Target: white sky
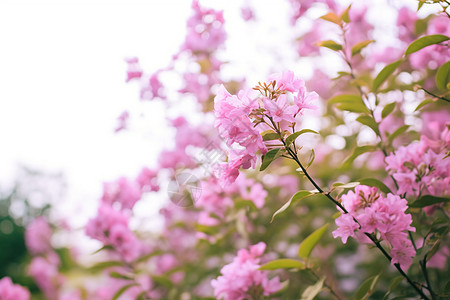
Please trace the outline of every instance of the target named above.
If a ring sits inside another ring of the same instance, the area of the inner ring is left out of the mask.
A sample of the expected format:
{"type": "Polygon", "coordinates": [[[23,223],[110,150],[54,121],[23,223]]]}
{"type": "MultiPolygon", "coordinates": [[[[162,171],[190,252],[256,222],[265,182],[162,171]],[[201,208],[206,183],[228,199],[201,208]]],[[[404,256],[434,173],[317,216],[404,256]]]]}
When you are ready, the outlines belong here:
{"type": "MultiPolygon", "coordinates": [[[[124,57],[138,56],[145,70],[152,71],[167,65],[172,55],[177,52],[184,39],[186,21],[191,12],[191,0],[135,0],[109,1],[103,0],[75,1],[65,0],[39,1],[1,0],[0,8],[0,189],[14,181],[17,165],[21,164],[46,172],[64,172],[69,184],[68,196],[59,207],[69,215],[87,209],[89,215],[95,212],[102,188],[102,182],[113,180],[121,176],[135,176],[143,165],[153,166],[158,152],[167,141],[166,134],[157,126],[164,121],[161,105],[150,103],[144,105],[138,101],[138,84],[125,84],[126,68],[124,57]],[[145,117],[134,119],[133,131],[115,134],[116,118],[125,109],[145,114],[145,117]]],[[[236,70],[245,69],[245,64],[261,65],[255,61],[262,58],[254,53],[263,51],[246,47],[243,55],[242,42],[229,49],[230,56],[238,57],[235,70],[230,75],[242,75],[236,70]]],[[[271,34],[264,38],[272,43],[285,37],[270,29],[278,22],[269,16],[286,8],[286,3],[279,5],[270,1],[264,1],[267,9],[265,27],[260,30],[269,30],[271,34]]],[[[234,17],[239,18],[240,1],[202,1],[204,5],[215,4],[217,9],[221,5],[234,9],[234,17]]],[[[248,42],[249,37],[256,40],[258,35],[249,35],[254,29],[241,30],[242,20],[237,25],[238,39],[248,42]]],[[[269,52],[260,55],[271,56],[269,52]]]]}

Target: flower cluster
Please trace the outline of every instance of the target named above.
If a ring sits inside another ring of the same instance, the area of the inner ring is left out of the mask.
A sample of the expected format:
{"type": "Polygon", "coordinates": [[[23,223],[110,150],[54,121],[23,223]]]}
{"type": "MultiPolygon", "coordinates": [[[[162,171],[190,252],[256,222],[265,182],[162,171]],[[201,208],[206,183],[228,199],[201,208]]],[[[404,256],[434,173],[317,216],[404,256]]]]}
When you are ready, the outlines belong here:
{"type": "Polygon", "coordinates": [[[437,153],[430,147],[434,145],[424,137],[419,141],[399,148],[393,153],[386,157],[386,169],[393,177],[397,181],[399,188],[398,193],[413,196],[417,196],[427,194],[438,196],[444,195],[450,193],[450,159],[446,155],[444,151],[437,153]]]}
{"type": "Polygon", "coordinates": [[[0,299],[3,300],[29,300],[30,298],[30,293],[28,290],[21,286],[16,284],[13,284],[12,280],[8,277],[3,277],[5,278],[0,279],[0,299]]]}
{"type": "Polygon", "coordinates": [[[411,242],[408,238],[408,231],[415,231],[415,228],[411,226],[412,218],[410,214],[406,214],[407,206],[407,201],[395,195],[389,193],[385,198],[377,192],[377,188],[361,185],[355,187],[355,192],[351,191],[342,196],[342,204],[349,213],[340,215],[336,220],[338,229],[332,232],[334,237],[340,237],[345,244],[350,236],[361,242],[370,242],[364,233],[373,234],[389,243],[391,247],[392,264],[399,263],[402,268],[407,269],[412,264],[412,259],[415,255],[415,251],[411,242]]]}
{"type": "Polygon", "coordinates": [[[222,85],[214,100],[215,104],[216,125],[222,138],[226,140],[227,145],[232,147],[228,164],[222,165],[220,177],[226,183],[234,182],[239,173],[239,168],[247,169],[255,166],[257,150],[262,154],[267,153],[268,149],[262,138],[261,133],[266,130],[274,130],[279,133],[295,126],[297,116],[302,115],[305,109],[311,109],[316,108],[310,103],[319,97],[315,92],[307,92],[303,80],[296,78],[291,70],[286,72],[275,74],[269,77],[269,83],[261,83],[252,90],[242,90],[236,95],[231,95],[222,85]]]}
{"type": "Polygon", "coordinates": [[[268,272],[259,270],[260,266],[259,264],[266,247],[265,243],[261,242],[251,246],[249,250],[243,249],[239,250],[238,254],[230,264],[224,266],[221,270],[222,275],[210,282],[214,288],[214,295],[220,299],[231,300],[254,299],[260,299],[263,295],[268,296],[280,290],[281,284],[278,277],[272,279],[268,279],[268,272]]]}

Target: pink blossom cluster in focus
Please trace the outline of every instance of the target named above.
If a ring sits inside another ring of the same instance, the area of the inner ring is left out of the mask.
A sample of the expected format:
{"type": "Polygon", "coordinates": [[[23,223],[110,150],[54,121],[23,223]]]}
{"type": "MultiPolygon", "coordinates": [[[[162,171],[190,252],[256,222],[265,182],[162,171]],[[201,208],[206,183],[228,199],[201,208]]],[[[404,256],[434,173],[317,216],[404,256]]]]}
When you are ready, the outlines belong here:
{"type": "Polygon", "coordinates": [[[355,188],[355,192],[351,191],[342,196],[342,204],[349,213],[343,214],[335,220],[338,229],[332,232],[334,237],[341,237],[343,243],[346,243],[349,237],[355,238],[360,242],[371,242],[363,233],[374,234],[379,234],[381,238],[390,244],[392,248],[390,254],[392,258],[391,264],[399,263],[402,268],[407,269],[412,263],[412,259],[415,255],[415,251],[411,242],[408,238],[408,231],[415,231],[415,228],[411,226],[412,220],[411,215],[405,213],[408,207],[406,200],[390,193],[385,197],[378,193],[377,188],[360,185],[355,188]],[[355,222],[354,217],[359,223],[355,222]]]}
{"type": "Polygon", "coordinates": [[[278,277],[271,279],[268,278],[268,272],[259,270],[261,258],[264,252],[266,247],[265,243],[261,242],[252,246],[251,245],[249,250],[245,249],[239,250],[237,255],[234,259],[232,263],[224,266],[221,270],[221,276],[211,282],[214,289],[214,295],[218,298],[226,300],[258,299],[262,296],[268,296],[280,290],[282,287],[278,277]]]}
{"type": "Polygon", "coordinates": [[[264,83],[252,90],[240,90],[237,95],[231,95],[222,85],[214,100],[215,104],[216,125],[221,136],[231,148],[229,163],[220,166],[219,172],[221,180],[226,183],[231,183],[237,178],[240,168],[248,169],[255,166],[257,151],[264,155],[268,150],[260,133],[269,129],[271,125],[277,124],[284,130],[295,125],[298,116],[302,115],[305,110],[316,108],[310,103],[318,99],[318,95],[314,92],[307,92],[304,82],[295,76],[291,70],[283,73],[275,74],[269,77],[269,83],[264,83]],[[258,90],[260,94],[253,91],[258,90]]]}

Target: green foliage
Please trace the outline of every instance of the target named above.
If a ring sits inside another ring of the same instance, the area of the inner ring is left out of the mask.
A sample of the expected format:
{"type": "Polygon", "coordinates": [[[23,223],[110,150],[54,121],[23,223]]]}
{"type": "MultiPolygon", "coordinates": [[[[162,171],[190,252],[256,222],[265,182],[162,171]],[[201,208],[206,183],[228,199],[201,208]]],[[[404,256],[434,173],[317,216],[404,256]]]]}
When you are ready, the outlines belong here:
{"type": "Polygon", "coordinates": [[[281,148],[276,148],[268,151],[262,158],[262,163],[260,169],[260,171],[262,171],[266,169],[272,162],[274,160],[278,157],[280,152],[281,148]]]}
{"type": "Polygon", "coordinates": [[[329,224],[326,224],[321,227],[308,236],[300,245],[298,251],[298,256],[301,258],[305,259],[309,258],[310,255],[312,251],[318,243],[320,240],[325,234],[328,228],[329,224]]]}
{"type": "Polygon", "coordinates": [[[423,196],[414,202],[410,204],[409,203],[409,207],[414,208],[421,208],[429,206],[436,204],[442,203],[446,203],[450,202],[450,198],[438,197],[430,195],[427,195],[423,196]]]}
{"type": "Polygon", "coordinates": [[[272,223],[273,221],[277,215],[283,212],[293,204],[308,196],[312,195],[312,193],[308,191],[302,190],[304,191],[300,191],[293,195],[288,202],[287,202],[273,214],[271,221],[272,223]]]}
{"type": "Polygon", "coordinates": [[[399,60],[385,66],[385,67],[380,71],[376,77],[373,82],[372,89],[373,91],[377,91],[379,87],[383,84],[390,75],[394,73],[394,72],[400,65],[403,61],[404,60],[399,60]]]}
{"type": "Polygon", "coordinates": [[[342,94],[331,98],[328,102],[328,104],[336,104],[337,108],[344,111],[348,111],[358,113],[369,113],[369,112],[366,106],[363,101],[361,96],[357,95],[347,94],[342,94]]]}
{"type": "Polygon", "coordinates": [[[435,35],[430,35],[422,37],[412,42],[408,47],[405,52],[405,55],[408,55],[418,51],[428,46],[441,43],[450,39],[450,38],[444,35],[437,34],[435,35]]]}
{"type": "Polygon", "coordinates": [[[267,270],[286,269],[301,269],[305,268],[305,264],[300,261],[291,259],[278,259],[269,262],[263,265],[258,269],[263,270],[267,270]]]}
{"type": "Polygon", "coordinates": [[[287,137],[285,143],[286,143],[286,147],[288,147],[301,135],[305,133],[312,133],[317,134],[319,133],[315,131],[310,129],[303,129],[301,130],[296,132],[287,137]]]}
{"type": "Polygon", "coordinates": [[[378,275],[370,277],[365,281],[363,283],[359,288],[355,294],[353,298],[355,300],[367,300],[372,293],[373,293],[376,286],[379,280],[380,276],[380,274],[378,274],[378,275]]]}
{"type": "Polygon", "coordinates": [[[371,178],[361,178],[363,179],[359,179],[360,184],[370,186],[376,187],[384,193],[392,193],[392,192],[384,183],[377,179],[371,178]]]}
{"type": "Polygon", "coordinates": [[[334,51],[341,51],[343,49],[341,45],[332,40],[324,40],[326,41],[321,41],[316,43],[317,46],[321,47],[325,47],[330,49],[334,51]]]}
{"type": "Polygon", "coordinates": [[[352,48],[351,52],[352,56],[354,56],[358,54],[366,47],[370,44],[376,41],[372,40],[367,40],[358,43],[354,46],[352,48]]]}
{"type": "Polygon", "coordinates": [[[396,102],[393,102],[388,104],[383,108],[382,113],[382,118],[385,118],[394,110],[396,106],[396,102]]]}
{"type": "Polygon", "coordinates": [[[442,65],[438,70],[436,74],[436,80],[435,78],[436,84],[436,86],[440,89],[446,91],[444,90],[449,90],[448,83],[449,85],[450,79],[450,61],[448,61],[442,65]]]}
{"type": "Polygon", "coordinates": [[[322,291],[325,280],[325,277],[323,277],[313,285],[308,287],[302,294],[301,299],[302,300],[312,300],[322,291]]]}

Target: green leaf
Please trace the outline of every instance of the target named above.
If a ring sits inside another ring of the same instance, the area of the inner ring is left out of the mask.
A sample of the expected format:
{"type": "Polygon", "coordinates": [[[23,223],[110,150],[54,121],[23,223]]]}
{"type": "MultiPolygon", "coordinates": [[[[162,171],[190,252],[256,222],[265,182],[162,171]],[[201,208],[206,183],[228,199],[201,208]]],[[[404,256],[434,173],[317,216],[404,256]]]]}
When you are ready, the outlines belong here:
{"type": "Polygon", "coordinates": [[[299,136],[305,133],[313,133],[317,134],[319,133],[315,131],[310,129],[303,129],[301,130],[296,132],[287,137],[285,143],[286,143],[286,147],[289,147],[297,138],[299,136]]]}
{"type": "Polygon", "coordinates": [[[311,149],[311,155],[309,159],[309,162],[307,164],[307,168],[311,166],[314,161],[315,157],[315,153],[314,149],[311,149]]]}
{"type": "Polygon", "coordinates": [[[329,225],[330,224],[325,224],[325,225],[321,227],[308,236],[300,245],[298,251],[298,255],[300,258],[307,259],[310,255],[312,251],[326,232],[329,225]]]}
{"type": "Polygon", "coordinates": [[[378,282],[380,275],[381,274],[377,274],[379,275],[373,276],[364,281],[358,290],[355,294],[353,298],[355,300],[365,300],[374,292],[374,288],[375,288],[378,282]]]}
{"type": "Polygon", "coordinates": [[[393,102],[388,104],[383,108],[382,113],[382,117],[383,119],[387,117],[395,108],[396,106],[396,102],[393,102]]]}
{"type": "Polygon", "coordinates": [[[341,19],[346,23],[350,23],[351,19],[350,21],[349,15],[349,11],[351,7],[351,3],[347,8],[340,16],[341,19]]]}
{"type": "Polygon", "coordinates": [[[369,186],[376,187],[383,192],[387,194],[392,192],[384,183],[377,179],[371,178],[365,178],[358,180],[360,183],[360,184],[369,186]]]}
{"type": "Polygon", "coordinates": [[[249,208],[252,211],[257,211],[258,209],[253,201],[245,199],[239,199],[235,201],[235,208],[238,209],[245,208],[245,209],[249,208]]]}
{"type": "Polygon", "coordinates": [[[114,247],[110,245],[106,245],[97,250],[92,253],[92,255],[96,254],[104,250],[114,250],[114,247]]]}
{"type": "Polygon", "coordinates": [[[126,285],[119,289],[113,297],[112,300],[116,300],[128,289],[134,286],[135,286],[139,285],[136,283],[132,283],[134,284],[130,284],[126,285]]]}
{"type": "Polygon", "coordinates": [[[285,211],[290,205],[295,203],[308,196],[312,195],[312,193],[308,191],[302,190],[304,191],[300,191],[293,195],[289,201],[285,203],[282,207],[275,212],[272,217],[271,222],[272,223],[275,217],[279,214],[285,211]]]}
{"type": "Polygon", "coordinates": [[[407,131],[410,126],[411,125],[404,125],[400,127],[395,131],[388,137],[389,142],[392,143],[395,138],[407,131]]]}
{"type": "Polygon", "coordinates": [[[260,171],[261,171],[265,170],[276,157],[281,148],[275,148],[270,150],[266,153],[266,154],[262,156],[262,165],[261,163],[260,171]]]}
{"type": "Polygon", "coordinates": [[[409,205],[410,208],[421,208],[440,203],[445,203],[450,202],[450,198],[439,197],[428,195],[424,195],[426,196],[423,196],[414,202],[410,204],[409,205]]]}
{"type": "Polygon", "coordinates": [[[160,250],[156,250],[154,251],[149,253],[142,256],[137,259],[136,259],[135,263],[139,263],[144,262],[151,258],[152,257],[166,253],[160,250]]]}
{"type": "Polygon", "coordinates": [[[94,272],[100,271],[107,268],[117,266],[124,266],[124,263],[121,261],[103,261],[105,262],[100,262],[89,268],[88,270],[94,272]]]}
{"type": "Polygon", "coordinates": [[[134,279],[126,275],[118,273],[119,272],[110,272],[109,276],[113,278],[123,279],[128,280],[132,280],[134,279]]]}
{"type": "Polygon", "coordinates": [[[330,104],[337,104],[337,108],[341,110],[343,110],[360,113],[369,113],[369,112],[362,99],[361,96],[357,95],[347,94],[342,94],[332,98],[327,102],[330,104]]]}
{"type": "Polygon", "coordinates": [[[394,72],[403,61],[404,60],[398,60],[384,67],[379,73],[374,80],[373,85],[373,91],[377,91],[378,89],[385,80],[394,72]]]}
{"type": "Polygon", "coordinates": [[[327,21],[334,23],[338,25],[340,25],[341,21],[340,17],[335,14],[336,13],[331,12],[321,17],[320,18],[327,21]]]}
{"type": "Polygon", "coordinates": [[[152,275],[151,278],[155,283],[162,285],[168,288],[169,288],[173,286],[172,282],[165,276],[162,276],[152,275]]]}
{"type": "Polygon", "coordinates": [[[204,233],[208,235],[213,235],[220,231],[220,226],[211,226],[200,224],[195,224],[195,227],[196,231],[204,233]]]}
{"type": "Polygon", "coordinates": [[[450,38],[444,35],[437,34],[435,35],[430,35],[422,37],[412,42],[408,47],[405,52],[405,56],[418,51],[426,47],[434,44],[438,44],[445,41],[449,40],[450,38]]]}
{"type": "Polygon", "coordinates": [[[373,117],[365,115],[361,116],[360,116],[355,120],[357,121],[364,125],[369,126],[367,127],[371,128],[379,137],[380,135],[378,124],[374,119],[373,117]]]}
{"type": "Polygon", "coordinates": [[[352,47],[352,56],[353,56],[360,53],[362,50],[370,44],[376,41],[372,40],[367,40],[359,43],[352,47]]]}
{"type": "Polygon", "coordinates": [[[324,282],[325,281],[325,277],[322,277],[317,283],[311,286],[310,286],[302,293],[301,300],[312,300],[322,291],[324,282]]]}
{"type": "Polygon", "coordinates": [[[360,185],[360,182],[353,182],[345,183],[347,184],[336,182],[338,183],[335,183],[331,186],[334,188],[350,189],[354,188],[359,185],[360,185]]]}
{"type": "Polygon", "coordinates": [[[275,132],[271,130],[266,130],[268,131],[261,132],[261,135],[263,139],[263,141],[274,140],[275,140],[279,139],[279,135],[275,132]]]}
{"type": "Polygon", "coordinates": [[[413,111],[415,112],[417,111],[426,105],[435,102],[431,99],[427,99],[423,101],[416,107],[417,108],[413,111]]]}
{"type": "Polygon", "coordinates": [[[277,259],[279,260],[274,260],[267,263],[260,267],[259,270],[267,270],[286,269],[290,269],[294,268],[299,269],[304,269],[305,267],[304,263],[300,261],[291,259],[277,259]]]}
{"type": "Polygon", "coordinates": [[[450,61],[448,61],[442,65],[438,70],[436,76],[436,85],[439,89],[443,90],[447,90],[448,89],[447,86],[450,81],[450,61]]]}
{"type": "Polygon", "coordinates": [[[320,41],[315,44],[320,47],[325,47],[335,51],[339,51],[343,49],[342,45],[339,44],[332,40],[327,40],[323,41],[320,41]]]}
{"type": "Polygon", "coordinates": [[[359,156],[365,153],[370,152],[376,151],[378,148],[375,146],[371,145],[368,145],[364,146],[356,147],[351,155],[347,158],[345,160],[343,164],[343,167],[349,167],[352,162],[359,156]]]}

